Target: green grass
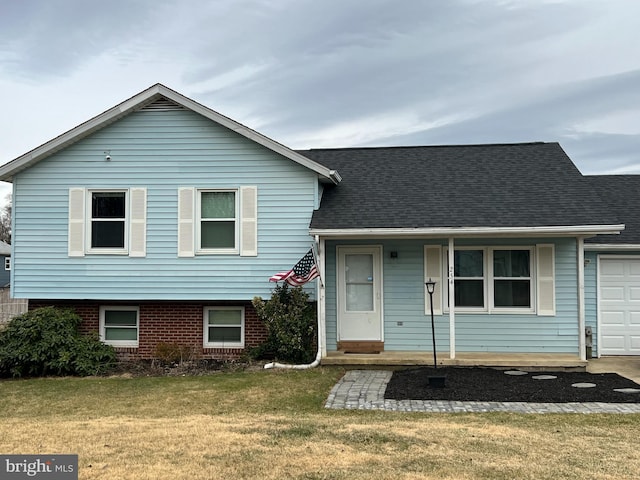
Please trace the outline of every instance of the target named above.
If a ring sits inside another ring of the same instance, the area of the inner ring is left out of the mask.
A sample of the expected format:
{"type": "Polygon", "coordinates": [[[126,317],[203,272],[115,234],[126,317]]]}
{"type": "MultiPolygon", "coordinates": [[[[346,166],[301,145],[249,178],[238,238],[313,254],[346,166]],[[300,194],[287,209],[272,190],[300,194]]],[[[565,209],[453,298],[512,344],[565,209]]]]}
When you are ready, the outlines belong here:
{"type": "Polygon", "coordinates": [[[227,414],[249,411],[256,413],[280,412],[305,413],[321,411],[327,393],[344,372],[340,369],[316,369],[312,371],[287,371],[279,370],[251,372],[223,373],[201,376],[168,377],[54,378],[0,381],[0,401],[3,407],[0,411],[0,418],[48,418],[71,415],[87,418],[95,418],[136,414],[152,418],[172,417],[197,414],[208,415],[227,414]]]}
{"type": "Polygon", "coordinates": [[[79,453],[81,478],[130,479],[294,478],[299,479],[441,478],[448,479],[635,479],[640,468],[640,452],[636,446],[640,431],[640,415],[526,414],[499,413],[477,414],[440,414],[329,410],[323,407],[329,391],[345,371],[335,366],[303,371],[280,370],[216,374],[190,377],[86,378],[0,380],[0,453],[79,453]]]}

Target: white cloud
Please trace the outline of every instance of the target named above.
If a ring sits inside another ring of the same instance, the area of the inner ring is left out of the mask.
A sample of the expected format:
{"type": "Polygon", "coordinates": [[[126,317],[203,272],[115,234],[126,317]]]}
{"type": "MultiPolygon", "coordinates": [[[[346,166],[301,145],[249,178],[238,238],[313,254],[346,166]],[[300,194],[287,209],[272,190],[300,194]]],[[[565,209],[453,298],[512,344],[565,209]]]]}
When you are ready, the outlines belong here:
{"type": "Polygon", "coordinates": [[[542,140],[563,142],[575,162],[587,169],[599,169],[598,158],[605,157],[612,170],[639,163],[637,144],[640,105],[637,21],[640,4],[624,1],[495,1],[399,2],[390,0],[314,1],[221,0],[214,2],[166,0],[115,0],[104,4],[77,0],[11,2],[0,17],[0,96],[4,108],[0,121],[0,164],[18,156],[159,81],[240,122],[292,147],[358,145],[501,142],[542,140]]]}
{"type": "Polygon", "coordinates": [[[632,135],[640,135],[640,106],[630,110],[624,110],[607,113],[575,125],[576,132],[597,133],[632,135]]]}

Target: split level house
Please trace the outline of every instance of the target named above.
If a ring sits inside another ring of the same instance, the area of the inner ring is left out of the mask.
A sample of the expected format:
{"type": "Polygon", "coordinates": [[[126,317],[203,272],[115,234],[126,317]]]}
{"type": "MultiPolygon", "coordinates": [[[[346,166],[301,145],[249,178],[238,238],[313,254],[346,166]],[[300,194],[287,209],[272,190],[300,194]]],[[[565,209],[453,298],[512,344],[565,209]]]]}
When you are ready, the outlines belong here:
{"type": "Polygon", "coordinates": [[[82,317],[83,331],[96,332],[125,358],[153,358],[160,343],[192,347],[201,358],[234,358],[263,341],[266,334],[250,302],[256,296],[271,297],[270,275],[290,268],[313,247],[320,277],[304,285],[318,306],[319,354],[324,360],[350,352],[395,352],[399,357],[432,351],[431,310],[433,306],[437,351],[445,360],[476,353],[498,354],[567,355],[584,362],[588,356],[640,354],[640,216],[637,209],[640,181],[634,176],[583,176],[557,143],[539,143],[293,150],[158,83],[82,124],[0,167],[0,180],[13,182],[12,296],[29,299],[29,309],[47,305],[72,308],[82,317]],[[435,281],[435,290],[430,296],[424,282],[435,281]]]}

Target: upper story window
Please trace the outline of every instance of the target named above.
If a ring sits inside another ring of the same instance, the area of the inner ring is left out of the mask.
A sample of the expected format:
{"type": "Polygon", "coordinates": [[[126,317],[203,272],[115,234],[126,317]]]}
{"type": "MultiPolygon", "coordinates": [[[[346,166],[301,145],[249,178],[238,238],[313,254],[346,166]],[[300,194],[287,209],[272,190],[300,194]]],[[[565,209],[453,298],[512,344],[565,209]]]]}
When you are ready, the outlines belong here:
{"type": "Polygon", "coordinates": [[[182,187],[178,189],[178,233],[177,244],[179,257],[193,257],[197,255],[225,255],[258,256],[258,188],[254,186],[239,186],[238,187],[217,189],[211,188],[182,187]]]}
{"type": "Polygon", "coordinates": [[[146,218],[147,200],[146,187],[135,187],[124,189],[89,189],[81,187],[69,188],[68,251],[69,257],[80,257],[90,254],[113,254],[140,257],[146,256],[146,218]]]}
{"type": "Polygon", "coordinates": [[[5,270],[11,270],[11,257],[5,257],[5,270]]]}
{"type": "Polygon", "coordinates": [[[199,190],[198,195],[198,251],[216,253],[237,253],[238,219],[237,191],[219,191],[199,190]]]}
{"type": "Polygon", "coordinates": [[[127,225],[127,191],[91,191],[90,238],[90,250],[94,251],[97,249],[108,249],[114,251],[126,251],[127,245],[126,241],[127,225]]]}

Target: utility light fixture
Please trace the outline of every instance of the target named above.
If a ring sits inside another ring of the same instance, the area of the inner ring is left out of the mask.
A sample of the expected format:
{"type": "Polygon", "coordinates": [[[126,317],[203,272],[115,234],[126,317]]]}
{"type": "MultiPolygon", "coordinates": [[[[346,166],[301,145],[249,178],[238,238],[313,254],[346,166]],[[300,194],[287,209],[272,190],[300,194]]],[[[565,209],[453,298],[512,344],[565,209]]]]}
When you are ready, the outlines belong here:
{"type": "MultiPolygon", "coordinates": [[[[435,335],[434,313],[433,306],[433,296],[435,289],[436,282],[430,278],[425,284],[430,298],[431,325],[432,329],[433,352],[434,364],[434,369],[437,369],[437,357],[435,335]]],[[[433,376],[428,379],[430,386],[442,388],[445,384],[445,376],[433,376]]]]}

